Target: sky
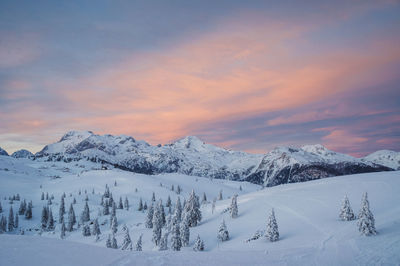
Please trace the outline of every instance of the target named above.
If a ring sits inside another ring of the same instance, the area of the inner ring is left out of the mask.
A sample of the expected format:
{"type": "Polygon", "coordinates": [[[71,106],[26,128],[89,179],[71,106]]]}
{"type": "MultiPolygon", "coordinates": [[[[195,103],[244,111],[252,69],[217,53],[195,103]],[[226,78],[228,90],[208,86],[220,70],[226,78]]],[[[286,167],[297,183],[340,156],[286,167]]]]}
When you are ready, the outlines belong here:
{"type": "Polygon", "coordinates": [[[360,157],[380,149],[400,150],[400,1],[394,1],[201,1],[15,1],[1,0],[0,5],[0,147],[10,152],[23,148],[37,152],[45,145],[57,141],[69,130],[90,130],[98,134],[130,135],[154,145],[168,143],[188,135],[196,135],[205,142],[231,149],[263,154],[277,146],[297,146],[320,143],[333,150],[360,157]]]}

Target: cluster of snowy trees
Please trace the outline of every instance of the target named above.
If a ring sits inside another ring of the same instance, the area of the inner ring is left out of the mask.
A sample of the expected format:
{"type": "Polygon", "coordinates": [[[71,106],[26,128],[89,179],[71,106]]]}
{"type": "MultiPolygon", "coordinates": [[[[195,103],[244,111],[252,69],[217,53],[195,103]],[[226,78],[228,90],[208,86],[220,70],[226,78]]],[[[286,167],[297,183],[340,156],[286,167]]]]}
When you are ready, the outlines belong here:
{"type": "MultiPolygon", "coordinates": [[[[11,196],[8,199],[10,204],[8,217],[4,215],[1,216],[0,221],[0,233],[8,232],[12,232],[19,228],[19,216],[24,216],[26,220],[32,219],[32,211],[33,205],[31,200],[28,204],[25,199],[21,200],[20,196],[21,195],[18,194],[11,196]],[[15,202],[15,201],[19,201],[20,203],[18,211],[14,211],[13,206],[15,202]]],[[[3,213],[3,208],[0,201],[0,213],[3,213]]],[[[7,199],[6,197],[3,199],[7,199]]]]}
{"type": "Polygon", "coordinates": [[[367,236],[377,234],[375,227],[375,222],[374,217],[369,207],[368,195],[366,191],[362,197],[361,207],[358,216],[356,217],[350,205],[349,199],[346,194],[343,200],[342,205],[340,212],[339,218],[344,221],[350,221],[354,220],[358,218],[357,226],[360,233],[367,236]]]}

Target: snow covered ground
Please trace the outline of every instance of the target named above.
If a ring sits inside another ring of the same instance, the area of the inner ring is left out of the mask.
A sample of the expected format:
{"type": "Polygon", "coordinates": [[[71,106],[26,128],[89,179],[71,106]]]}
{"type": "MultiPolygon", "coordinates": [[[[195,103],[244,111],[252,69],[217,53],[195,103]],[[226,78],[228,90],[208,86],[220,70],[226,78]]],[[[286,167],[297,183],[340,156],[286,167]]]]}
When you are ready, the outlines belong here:
{"type": "MultiPolygon", "coordinates": [[[[52,263],[59,265],[214,265],[400,265],[400,171],[353,175],[278,186],[264,189],[255,184],[174,174],[164,174],[151,176],[122,171],[117,169],[101,170],[98,164],[82,161],[69,163],[55,162],[39,162],[0,156],[0,200],[3,210],[3,215],[7,216],[10,206],[8,197],[19,193],[22,199],[33,200],[33,220],[26,220],[20,215],[19,227],[25,229],[25,235],[19,235],[19,230],[0,234],[0,265],[48,265],[52,263]],[[169,195],[174,203],[178,196],[187,198],[192,188],[201,198],[204,192],[210,202],[222,190],[224,200],[216,201],[216,211],[212,213],[211,202],[201,206],[203,218],[199,226],[190,229],[190,244],[179,252],[167,251],[156,251],[151,241],[152,230],[144,227],[146,212],[136,211],[140,197],[149,204],[153,193],[165,203],[169,195]],[[89,198],[90,218],[99,218],[102,234],[97,243],[94,236],[83,237],[80,229],[66,233],[66,240],[60,240],[60,226],[57,222],[55,232],[39,232],[42,207],[48,202],[40,199],[42,192],[54,195],[52,210],[57,219],[61,195],[65,192],[67,196],[65,200],[67,211],[74,197],[77,201],[74,208],[77,215],[81,214],[85,201],[85,189],[89,198]],[[109,216],[98,215],[102,193],[107,183],[115,200],[128,197],[131,206],[129,210],[116,210],[119,226],[116,236],[119,245],[123,238],[122,225],[126,224],[130,229],[130,234],[133,242],[143,233],[143,252],[124,251],[105,248],[105,242],[110,231],[109,216]],[[368,237],[360,236],[356,225],[357,221],[343,222],[338,219],[342,198],[347,194],[354,212],[358,213],[363,192],[368,192],[371,210],[375,217],[378,235],[368,237]],[[257,230],[265,230],[270,209],[274,207],[281,240],[269,243],[264,237],[248,242],[257,230]],[[239,218],[231,219],[228,213],[222,213],[230,204],[230,199],[234,194],[238,194],[239,218]],[[217,241],[217,229],[224,218],[230,235],[230,240],[222,243],[217,241]],[[192,248],[198,233],[205,243],[205,252],[194,252],[192,248]],[[180,196],[170,189],[172,185],[182,187],[180,196]]],[[[15,200],[13,204],[14,213],[18,210],[19,202],[15,200]]]]}

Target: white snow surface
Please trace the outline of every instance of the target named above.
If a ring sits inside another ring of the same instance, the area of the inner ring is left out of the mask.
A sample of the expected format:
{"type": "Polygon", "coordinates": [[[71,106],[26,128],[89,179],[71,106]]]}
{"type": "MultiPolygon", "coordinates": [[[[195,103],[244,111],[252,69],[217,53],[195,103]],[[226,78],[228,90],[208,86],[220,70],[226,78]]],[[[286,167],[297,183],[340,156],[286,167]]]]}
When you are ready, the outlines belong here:
{"type": "MultiPolygon", "coordinates": [[[[25,229],[25,236],[18,235],[18,231],[0,234],[0,265],[200,265],[398,265],[400,261],[400,178],[400,171],[352,175],[265,188],[249,183],[172,174],[149,175],[137,174],[116,169],[100,170],[99,164],[83,161],[70,163],[56,162],[44,162],[0,156],[0,199],[4,215],[8,216],[10,205],[8,197],[19,193],[22,199],[33,200],[33,220],[27,220],[20,215],[19,226],[25,229]],[[136,210],[139,198],[150,204],[152,192],[165,202],[169,195],[174,203],[178,196],[187,198],[192,188],[201,197],[205,192],[209,202],[222,190],[225,199],[216,203],[216,211],[212,214],[211,203],[203,204],[201,208],[203,218],[198,227],[190,228],[190,244],[179,252],[168,251],[156,251],[151,241],[152,230],[144,227],[145,213],[136,210]],[[41,192],[54,194],[55,198],[51,206],[55,219],[58,215],[60,197],[64,191],[67,196],[65,200],[67,212],[74,196],[78,202],[74,207],[77,216],[82,212],[85,201],[85,189],[89,198],[90,215],[92,219],[98,217],[102,234],[97,243],[94,236],[83,237],[80,229],[66,233],[66,239],[60,240],[60,224],[56,223],[55,232],[39,232],[41,211],[46,202],[40,200],[41,192]],[[143,252],[114,250],[105,248],[105,242],[110,231],[109,216],[98,215],[101,197],[107,183],[115,200],[128,197],[131,206],[130,210],[116,210],[119,226],[116,236],[119,245],[123,241],[122,225],[127,224],[133,242],[143,233],[143,252]],[[343,222],[338,219],[342,198],[347,195],[357,215],[363,192],[368,192],[371,210],[375,217],[378,235],[369,237],[361,236],[357,229],[357,221],[343,222]],[[263,237],[254,241],[246,242],[258,230],[265,230],[270,208],[274,208],[280,234],[280,241],[270,243],[263,237]],[[233,194],[238,194],[239,218],[231,219],[228,212],[222,212],[230,205],[233,194]],[[230,235],[230,240],[222,243],[217,241],[217,229],[224,218],[230,235]],[[205,252],[194,252],[192,248],[198,233],[205,243],[205,252]],[[183,191],[179,196],[169,188],[182,186],[183,191]],[[83,195],[77,195],[80,189],[83,195]]],[[[13,204],[14,213],[18,210],[19,202],[15,200],[13,204]]]]}
{"type": "Polygon", "coordinates": [[[379,164],[392,168],[396,170],[400,170],[400,152],[398,152],[390,150],[380,150],[366,156],[366,157],[362,158],[363,161],[368,162],[372,162],[374,163],[379,164]]]}

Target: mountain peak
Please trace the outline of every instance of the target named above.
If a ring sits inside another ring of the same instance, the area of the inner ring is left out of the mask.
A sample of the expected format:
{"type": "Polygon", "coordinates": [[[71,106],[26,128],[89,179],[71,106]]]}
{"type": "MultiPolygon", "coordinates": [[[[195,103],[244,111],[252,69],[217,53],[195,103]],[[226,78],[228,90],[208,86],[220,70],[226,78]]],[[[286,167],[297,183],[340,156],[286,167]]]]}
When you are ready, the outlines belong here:
{"type": "Polygon", "coordinates": [[[34,154],[29,151],[25,149],[20,149],[22,150],[15,151],[11,156],[15,158],[29,158],[30,156],[34,156],[32,155],[34,154]]]}
{"type": "Polygon", "coordinates": [[[70,131],[65,134],[60,140],[60,142],[62,141],[74,139],[84,139],[95,134],[91,131],[83,131],[73,130],[75,131],[70,131]]]}
{"type": "Polygon", "coordinates": [[[10,156],[9,155],[5,150],[0,147],[0,155],[6,156],[10,156]]]}
{"type": "Polygon", "coordinates": [[[173,143],[173,145],[178,147],[185,148],[195,148],[203,146],[205,143],[200,139],[196,136],[187,136],[181,139],[180,139],[173,143]]]}

